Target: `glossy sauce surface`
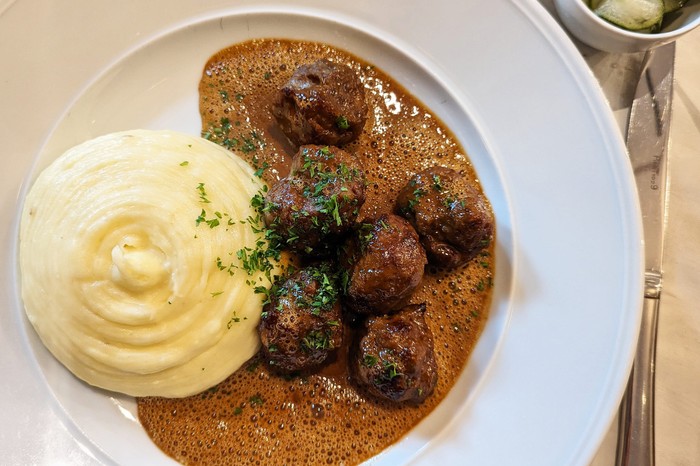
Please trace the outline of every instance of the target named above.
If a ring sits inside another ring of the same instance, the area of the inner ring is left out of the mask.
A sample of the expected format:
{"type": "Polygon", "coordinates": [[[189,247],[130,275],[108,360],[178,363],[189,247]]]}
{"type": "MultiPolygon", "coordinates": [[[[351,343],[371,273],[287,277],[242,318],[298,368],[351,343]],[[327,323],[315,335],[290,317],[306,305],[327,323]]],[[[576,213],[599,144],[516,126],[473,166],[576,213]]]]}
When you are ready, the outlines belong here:
{"type": "MultiPolygon", "coordinates": [[[[377,454],[401,438],[445,397],[462,371],[486,320],[493,281],[493,244],[461,270],[445,272],[429,268],[411,303],[427,302],[426,320],[433,333],[439,374],[435,392],[421,405],[399,405],[377,400],[357,389],[348,378],[344,350],[317,374],[290,378],[271,374],[257,356],[215,388],[186,399],[138,398],[139,420],[156,444],[168,455],[185,464],[357,464],[377,454]]],[[[361,138],[343,148],[362,159],[368,179],[367,199],[359,218],[392,210],[397,193],[414,173],[436,164],[459,170],[481,190],[478,181],[465,152],[449,131],[430,111],[382,71],[344,51],[319,43],[266,39],[238,44],[217,53],[207,62],[199,88],[203,136],[229,148],[256,167],[267,167],[262,176],[269,184],[286,175],[294,150],[278,129],[269,109],[278,89],[287,81],[296,67],[324,57],[351,66],[363,81],[371,114],[361,138]]],[[[346,343],[352,338],[350,327],[346,326],[346,343]]]]}

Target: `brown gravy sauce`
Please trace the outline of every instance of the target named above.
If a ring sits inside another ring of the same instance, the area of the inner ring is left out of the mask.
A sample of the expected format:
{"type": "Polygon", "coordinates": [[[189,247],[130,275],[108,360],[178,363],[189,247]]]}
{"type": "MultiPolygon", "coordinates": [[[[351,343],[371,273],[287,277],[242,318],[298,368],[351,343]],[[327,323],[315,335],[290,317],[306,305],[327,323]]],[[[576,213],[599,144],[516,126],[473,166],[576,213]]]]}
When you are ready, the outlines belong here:
{"type": "MultiPolygon", "coordinates": [[[[288,378],[272,375],[256,357],[217,386],[201,394],[182,399],[138,398],[139,419],[152,440],[167,454],[181,463],[210,465],[355,464],[372,457],[400,439],[444,398],[461,372],[486,320],[491,295],[493,264],[493,244],[463,269],[448,273],[429,269],[411,303],[427,302],[426,319],[434,335],[439,378],[435,392],[421,405],[396,405],[375,399],[357,390],[348,378],[343,354],[316,375],[288,378]]],[[[460,170],[481,189],[467,156],[450,132],[423,104],[379,69],[342,50],[319,43],[266,39],[240,43],[217,53],[207,62],[199,88],[203,135],[228,147],[255,166],[271,165],[263,175],[269,184],[286,175],[293,150],[278,130],[269,109],[272,99],[297,66],[323,57],[350,65],[364,81],[371,114],[361,138],[344,148],[362,158],[368,179],[367,200],[360,217],[390,211],[398,191],[416,171],[438,164],[460,170]]]]}

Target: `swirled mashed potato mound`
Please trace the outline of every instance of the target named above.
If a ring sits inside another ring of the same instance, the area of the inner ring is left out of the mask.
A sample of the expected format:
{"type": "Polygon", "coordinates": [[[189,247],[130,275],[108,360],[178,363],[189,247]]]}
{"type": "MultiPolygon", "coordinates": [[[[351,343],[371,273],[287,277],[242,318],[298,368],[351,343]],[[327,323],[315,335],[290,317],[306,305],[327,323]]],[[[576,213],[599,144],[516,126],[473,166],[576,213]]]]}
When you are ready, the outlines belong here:
{"type": "Polygon", "coordinates": [[[257,215],[249,201],[263,186],[250,166],[220,146],[200,138],[167,131],[136,130],[106,135],[76,146],[65,153],[42,172],[27,195],[21,219],[19,247],[22,295],[27,315],[46,347],[75,375],[92,385],[136,396],[182,397],[197,393],[223,380],[257,352],[259,345],[256,329],[263,299],[251,285],[269,285],[261,272],[247,273],[236,253],[245,248],[253,250],[262,239],[245,220],[257,215]]]}

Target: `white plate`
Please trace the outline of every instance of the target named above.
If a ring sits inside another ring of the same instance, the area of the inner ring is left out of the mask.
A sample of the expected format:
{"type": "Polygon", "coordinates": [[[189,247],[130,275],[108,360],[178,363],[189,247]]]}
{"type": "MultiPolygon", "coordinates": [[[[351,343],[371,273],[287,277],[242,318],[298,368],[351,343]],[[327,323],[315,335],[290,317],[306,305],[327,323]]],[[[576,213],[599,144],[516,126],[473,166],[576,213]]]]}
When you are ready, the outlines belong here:
{"type": "Polygon", "coordinates": [[[641,292],[641,233],[633,180],[611,114],[582,59],[548,15],[535,2],[457,2],[385,1],[335,2],[331,7],[321,0],[298,1],[295,6],[265,2],[178,2],[177,6],[164,0],[110,7],[85,0],[68,11],[58,8],[36,11],[19,2],[0,12],[0,56],[7,57],[0,72],[0,140],[5,141],[2,215],[5,222],[3,288],[0,304],[0,360],[2,365],[0,453],[10,464],[105,463],[154,465],[170,463],[147,438],[136,421],[133,400],[89,388],[72,377],[45,350],[23,316],[17,294],[15,262],[16,213],[19,184],[71,145],[106,132],[138,127],[167,128],[198,134],[197,83],[205,60],[221,47],[252,37],[283,36],[324,41],[346,48],[390,73],[441,117],[464,144],[495,207],[498,234],[495,297],[490,320],[469,366],[447,399],[405,439],[378,457],[378,464],[522,464],[543,465],[588,464],[605,432],[623,389],[636,335],[641,292]]]}

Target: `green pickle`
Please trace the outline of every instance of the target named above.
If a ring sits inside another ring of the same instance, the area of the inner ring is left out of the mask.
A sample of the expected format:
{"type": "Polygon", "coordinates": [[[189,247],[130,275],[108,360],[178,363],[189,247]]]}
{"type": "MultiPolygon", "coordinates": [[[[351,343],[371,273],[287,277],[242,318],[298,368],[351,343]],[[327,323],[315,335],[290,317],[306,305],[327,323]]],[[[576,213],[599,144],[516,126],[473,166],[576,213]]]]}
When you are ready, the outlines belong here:
{"type": "Polygon", "coordinates": [[[661,27],[665,14],[676,11],[684,5],[687,0],[587,0],[588,5],[594,13],[603,19],[615,25],[633,32],[650,33],[657,32],[661,27]]]}

